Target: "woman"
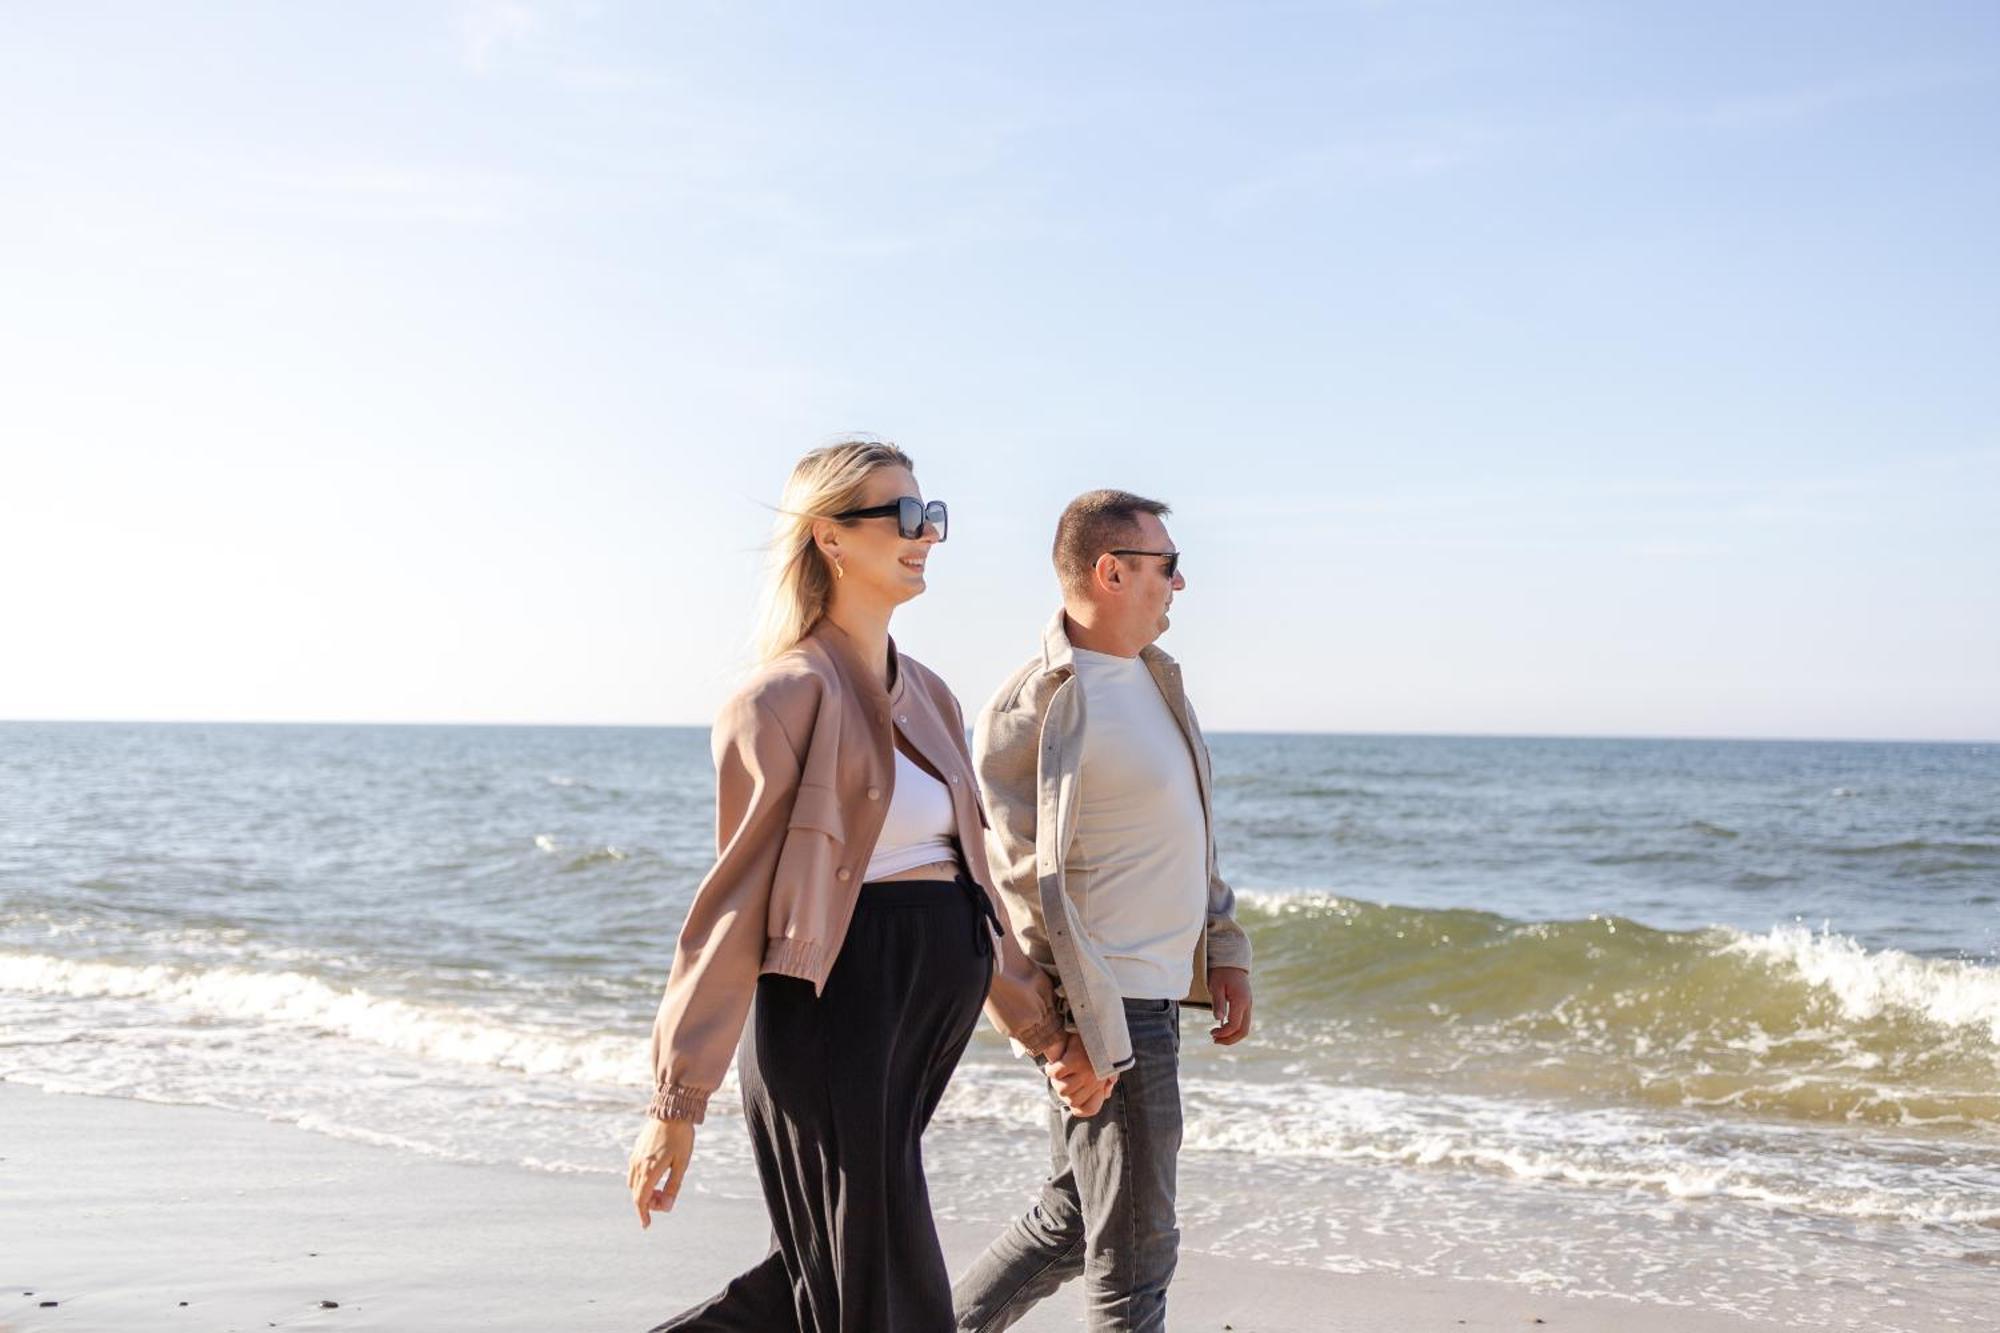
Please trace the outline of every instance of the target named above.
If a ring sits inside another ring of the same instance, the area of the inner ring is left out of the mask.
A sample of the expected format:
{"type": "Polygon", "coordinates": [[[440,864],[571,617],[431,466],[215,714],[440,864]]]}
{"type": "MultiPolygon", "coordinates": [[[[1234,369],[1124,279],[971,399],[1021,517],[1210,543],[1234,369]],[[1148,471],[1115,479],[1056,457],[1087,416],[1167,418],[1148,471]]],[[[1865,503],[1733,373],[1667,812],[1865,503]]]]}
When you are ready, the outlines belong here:
{"type": "Polygon", "coordinates": [[[1049,983],[1004,930],[983,852],[983,822],[958,704],[937,675],[896,650],[888,631],[894,609],[925,590],[925,561],[947,533],[945,505],[922,500],[908,457],[892,445],[853,441],[808,453],[794,469],[781,505],[755,675],[724,705],[715,727],[718,857],[690,905],[652,1037],[656,1092],[633,1150],[629,1179],[643,1226],[653,1208],[670,1209],[685,1178],[697,1126],[742,1034],[738,1065],[744,1110],[775,1236],[771,1253],[714,1297],[655,1330],[810,1330],[816,1333],[940,1333],[953,1327],[949,1284],[928,1202],[919,1140],[984,1006],[996,1027],[1031,1051],[1054,1060],[1065,1044],[1049,983]]]}

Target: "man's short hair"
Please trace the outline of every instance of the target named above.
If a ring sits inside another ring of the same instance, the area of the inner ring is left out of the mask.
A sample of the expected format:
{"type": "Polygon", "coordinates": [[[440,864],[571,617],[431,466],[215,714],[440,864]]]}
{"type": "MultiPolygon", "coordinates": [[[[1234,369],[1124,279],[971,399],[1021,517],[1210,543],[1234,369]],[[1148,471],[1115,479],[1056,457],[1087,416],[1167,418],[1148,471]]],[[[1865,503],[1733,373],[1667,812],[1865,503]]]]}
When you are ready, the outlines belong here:
{"type": "Polygon", "coordinates": [[[1134,546],[1140,540],[1139,515],[1148,514],[1163,518],[1170,514],[1170,505],[1115,488],[1087,491],[1071,501],[1058,520],[1052,554],[1059,581],[1066,594],[1082,594],[1089,586],[1097,559],[1109,550],[1134,546]]]}

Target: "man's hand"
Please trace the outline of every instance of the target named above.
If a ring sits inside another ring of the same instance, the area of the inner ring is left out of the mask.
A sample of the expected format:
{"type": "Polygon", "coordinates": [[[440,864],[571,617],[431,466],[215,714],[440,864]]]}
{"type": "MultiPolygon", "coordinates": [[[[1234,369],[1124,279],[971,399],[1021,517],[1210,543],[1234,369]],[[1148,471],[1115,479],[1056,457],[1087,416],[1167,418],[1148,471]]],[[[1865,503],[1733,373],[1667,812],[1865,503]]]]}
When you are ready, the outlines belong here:
{"type": "Polygon", "coordinates": [[[1218,1025],[1210,1029],[1211,1040],[1218,1045],[1232,1045],[1250,1033],[1253,1000],[1251,985],[1247,969],[1231,967],[1210,968],[1206,977],[1218,1025]]]}
{"type": "Polygon", "coordinates": [[[1044,1071],[1066,1108],[1078,1118],[1090,1118],[1099,1111],[1117,1082],[1116,1074],[1100,1080],[1096,1075],[1080,1037],[1071,1032],[1061,1044],[1043,1052],[1047,1060],[1044,1071]]]}

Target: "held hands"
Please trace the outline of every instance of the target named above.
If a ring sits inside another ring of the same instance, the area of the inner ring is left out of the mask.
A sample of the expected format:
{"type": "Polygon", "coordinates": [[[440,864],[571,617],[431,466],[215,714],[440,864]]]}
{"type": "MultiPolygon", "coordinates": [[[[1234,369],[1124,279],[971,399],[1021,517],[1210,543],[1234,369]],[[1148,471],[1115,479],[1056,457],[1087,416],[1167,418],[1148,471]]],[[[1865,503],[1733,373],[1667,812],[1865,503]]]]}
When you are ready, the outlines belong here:
{"type": "Polygon", "coordinates": [[[1043,1069],[1066,1108],[1078,1118],[1090,1118],[1099,1111],[1119,1079],[1115,1073],[1106,1078],[1098,1079],[1079,1035],[1070,1032],[1062,1042],[1053,1044],[1042,1052],[1047,1062],[1043,1069]]]}
{"type": "Polygon", "coordinates": [[[694,1144],[696,1126],[689,1120],[664,1121],[648,1117],[635,1140],[628,1168],[628,1182],[642,1227],[649,1228],[652,1211],[670,1212],[685,1179],[694,1144]]]}
{"type": "Polygon", "coordinates": [[[1218,1045],[1232,1045],[1248,1035],[1251,1026],[1252,992],[1248,971],[1242,968],[1216,967],[1208,970],[1207,979],[1217,1025],[1210,1029],[1211,1040],[1218,1045]]]}

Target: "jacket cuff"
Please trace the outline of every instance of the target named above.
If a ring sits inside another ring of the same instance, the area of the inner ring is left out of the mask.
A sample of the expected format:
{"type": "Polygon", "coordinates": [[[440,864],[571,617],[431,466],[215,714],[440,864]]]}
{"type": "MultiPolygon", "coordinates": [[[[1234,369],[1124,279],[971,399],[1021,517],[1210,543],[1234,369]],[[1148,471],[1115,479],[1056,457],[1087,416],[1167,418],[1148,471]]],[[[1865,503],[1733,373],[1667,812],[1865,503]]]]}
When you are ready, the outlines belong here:
{"type": "Polygon", "coordinates": [[[1013,1035],[1013,1039],[1018,1042],[1032,1054],[1037,1054],[1052,1044],[1065,1038],[1066,1028],[1061,1016],[1052,1011],[1046,1013],[1032,1026],[1013,1035]]]}
{"type": "Polygon", "coordinates": [[[767,939],[761,970],[797,978],[810,978],[817,973],[823,951],[820,945],[813,941],[784,938],[767,939]]]}
{"type": "Polygon", "coordinates": [[[661,1084],[648,1105],[648,1113],[652,1118],[665,1121],[686,1120],[698,1125],[704,1122],[706,1105],[710,1092],[677,1084],[661,1084]]]}
{"type": "Polygon", "coordinates": [[[1249,937],[1233,921],[1225,927],[1213,927],[1207,932],[1205,965],[1209,968],[1226,967],[1250,971],[1252,952],[1249,937]]]}

